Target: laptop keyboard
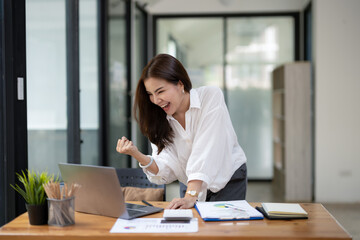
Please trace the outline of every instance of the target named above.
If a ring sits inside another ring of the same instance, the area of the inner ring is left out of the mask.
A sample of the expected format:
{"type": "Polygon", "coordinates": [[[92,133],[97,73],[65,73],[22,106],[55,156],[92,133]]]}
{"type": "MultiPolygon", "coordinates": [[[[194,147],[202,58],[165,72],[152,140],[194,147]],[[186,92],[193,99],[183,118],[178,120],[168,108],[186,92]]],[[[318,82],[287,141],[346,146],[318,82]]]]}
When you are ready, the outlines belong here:
{"type": "Polygon", "coordinates": [[[145,205],[141,205],[137,204],[126,203],[126,208],[129,209],[141,209],[147,207],[145,205]]]}
{"type": "Polygon", "coordinates": [[[137,210],[127,209],[129,216],[134,216],[140,213],[142,213],[146,211],[137,210]]]}
{"type": "Polygon", "coordinates": [[[126,203],[126,206],[129,216],[133,216],[138,214],[140,213],[147,212],[141,209],[146,207],[146,206],[135,204],[126,203]]]}

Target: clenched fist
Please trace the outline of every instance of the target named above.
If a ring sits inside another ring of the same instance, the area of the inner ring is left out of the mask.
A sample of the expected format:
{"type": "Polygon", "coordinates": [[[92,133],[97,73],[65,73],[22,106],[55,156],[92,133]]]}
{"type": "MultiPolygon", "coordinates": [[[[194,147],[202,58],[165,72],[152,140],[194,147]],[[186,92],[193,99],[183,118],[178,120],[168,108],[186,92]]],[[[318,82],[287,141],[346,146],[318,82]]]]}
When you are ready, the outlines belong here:
{"type": "Polygon", "coordinates": [[[120,153],[125,154],[132,155],[138,151],[137,147],[133,144],[133,142],[127,139],[127,138],[123,136],[122,138],[118,140],[116,148],[116,151],[120,153]]]}

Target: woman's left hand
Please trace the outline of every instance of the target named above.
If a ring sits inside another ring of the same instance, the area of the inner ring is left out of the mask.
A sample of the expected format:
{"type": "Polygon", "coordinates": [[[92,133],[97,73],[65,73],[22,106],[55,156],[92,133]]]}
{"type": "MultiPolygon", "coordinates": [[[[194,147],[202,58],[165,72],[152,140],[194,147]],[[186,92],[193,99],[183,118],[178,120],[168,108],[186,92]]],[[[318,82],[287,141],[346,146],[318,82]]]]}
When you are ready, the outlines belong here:
{"type": "Polygon", "coordinates": [[[197,197],[186,196],[183,198],[174,198],[167,207],[167,209],[188,209],[194,207],[195,203],[196,203],[197,197]]]}

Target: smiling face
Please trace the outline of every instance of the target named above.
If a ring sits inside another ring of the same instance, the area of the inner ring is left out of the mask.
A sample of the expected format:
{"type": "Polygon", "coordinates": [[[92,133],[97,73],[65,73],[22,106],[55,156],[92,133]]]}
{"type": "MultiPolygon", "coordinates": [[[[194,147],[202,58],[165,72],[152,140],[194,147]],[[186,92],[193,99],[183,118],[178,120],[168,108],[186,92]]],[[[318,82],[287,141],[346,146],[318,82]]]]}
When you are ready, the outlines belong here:
{"type": "Polygon", "coordinates": [[[149,96],[151,102],[161,107],[165,111],[167,115],[175,115],[180,112],[187,110],[186,101],[186,96],[187,96],[186,92],[183,92],[184,87],[181,81],[180,81],[175,85],[163,79],[159,78],[152,78],[152,77],[145,80],[144,83],[147,92],[149,96]]]}

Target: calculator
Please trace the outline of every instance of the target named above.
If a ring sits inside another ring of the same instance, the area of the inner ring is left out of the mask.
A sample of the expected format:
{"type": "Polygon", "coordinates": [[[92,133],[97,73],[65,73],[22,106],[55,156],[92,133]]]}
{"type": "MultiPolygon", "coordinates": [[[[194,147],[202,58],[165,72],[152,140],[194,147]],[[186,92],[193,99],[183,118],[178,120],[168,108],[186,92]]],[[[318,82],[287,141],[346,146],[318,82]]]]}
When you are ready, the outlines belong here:
{"type": "Polygon", "coordinates": [[[191,209],[165,209],[163,215],[164,219],[168,221],[177,220],[191,220],[193,217],[193,213],[191,209]]]}

